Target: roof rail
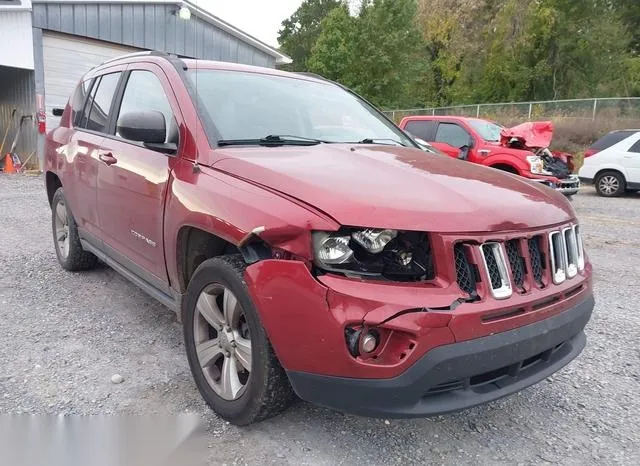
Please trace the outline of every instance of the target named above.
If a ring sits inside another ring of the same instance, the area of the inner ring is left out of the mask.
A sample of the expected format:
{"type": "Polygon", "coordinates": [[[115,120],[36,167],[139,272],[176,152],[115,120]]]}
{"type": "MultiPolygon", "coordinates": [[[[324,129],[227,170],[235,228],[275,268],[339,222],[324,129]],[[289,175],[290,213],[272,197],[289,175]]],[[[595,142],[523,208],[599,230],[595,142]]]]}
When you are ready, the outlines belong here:
{"type": "Polygon", "coordinates": [[[166,52],[158,51],[143,51],[139,52],[135,52],[127,54],[122,55],[102,62],[99,66],[113,62],[119,60],[129,58],[133,58],[141,56],[152,56],[167,57],[170,55],[166,52]]]}
{"type": "Polygon", "coordinates": [[[162,51],[142,51],[122,55],[105,61],[91,69],[94,69],[100,66],[124,59],[130,58],[150,56],[159,57],[167,59],[171,64],[177,67],[181,68],[185,70],[187,69],[185,62],[179,57],[177,55],[162,51]]]}

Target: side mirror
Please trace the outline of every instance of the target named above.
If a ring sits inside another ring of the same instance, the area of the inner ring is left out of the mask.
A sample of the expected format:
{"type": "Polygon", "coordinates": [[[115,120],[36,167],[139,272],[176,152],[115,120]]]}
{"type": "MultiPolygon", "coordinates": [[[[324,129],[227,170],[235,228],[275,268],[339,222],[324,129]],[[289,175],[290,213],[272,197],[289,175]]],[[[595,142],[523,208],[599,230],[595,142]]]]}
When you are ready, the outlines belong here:
{"type": "Polygon", "coordinates": [[[164,115],[158,111],[133,111],[121,115],[117,123],[117,132],[122,138],[147,144],[164,144],[166,137],[166,124],[164,115]]]}
{"type": "Polygon", "coordinates": [[[435,147],[447,155],[454,158],[457,158],[461,152],[460,149],[453,146],[447,143],[441,142],[434,142],[430,144],[435,147]]]}
{"type": "Polygon", "coordinates": [[[52,115],[57,117],[61,117],[63,115],[64,111],[64,109],[62,108],[53,108],[52,111],[52,115]]]}

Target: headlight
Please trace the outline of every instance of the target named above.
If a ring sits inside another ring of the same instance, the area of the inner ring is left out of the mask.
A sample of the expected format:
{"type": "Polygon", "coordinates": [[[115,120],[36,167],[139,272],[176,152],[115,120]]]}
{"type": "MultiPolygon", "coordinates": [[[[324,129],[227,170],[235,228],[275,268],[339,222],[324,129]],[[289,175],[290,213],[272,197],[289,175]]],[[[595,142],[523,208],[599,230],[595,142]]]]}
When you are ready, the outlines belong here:
{"type": "Polygon", "coordinates": [[[531,155],[526,157],[530,167],[531,174],[532,173],[541,175],[552,176],[553,174],[545,169],[544,160],[539,156],[535,155],[531,155]]]}
{"type": "Polygon", "coordinates": [[[343,264],[349,261],[353,255],[353,251],[349,246],[350,236],[342,236],[332,235],[322,232],[316,232],[313,236],[315,254],[316,260],[323,264],[328,264],[332,265],[337,264],[343,264]]]}
{"type": "Polygon", "coordinates": [[[543,174],[544,172],[544,165],[543,161],[540,156],[532,155],[531,156],[527,156],[527,161],[529,162],[530,168],[531,173],[538,174],[543,174]]]}
{"type": "Polygon", "coordinates": [[[367,251],[374,254],[382,252],[382,251],[387,244],[397,236],[397,231],[385,229],[385,230],[368,229],[354,232],[351,236],[355,242],[356,242],[367,251]]]}
{"type": "Polygon", "coordinates": [[[434,278],[434,265],[427,233],[402,231],[386,229],[344,229],[338,232],[313,232],[314,262],[317,268],[325,272],[335,272],[350,276],[364,276],[385,278],[400,281],[409,281],[428,280],[434,278]]]}

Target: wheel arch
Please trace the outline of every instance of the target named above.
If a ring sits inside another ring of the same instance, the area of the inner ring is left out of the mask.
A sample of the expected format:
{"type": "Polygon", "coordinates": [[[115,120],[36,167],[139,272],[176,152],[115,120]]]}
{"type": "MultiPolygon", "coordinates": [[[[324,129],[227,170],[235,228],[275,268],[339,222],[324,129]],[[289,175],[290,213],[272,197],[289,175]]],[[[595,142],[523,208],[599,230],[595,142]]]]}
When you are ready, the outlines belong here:
{"type": "Polygon", "coordinates": [[[518,168],[511,164],[503,162],[498,162],[487,166],[491,167],[492,168],[510,173],[518,175],[521,173],[518,169],[518,168]]]}
{"type": "Polygon", "coordinates": [[[200,264],[206,260],[211,258],[229,254],[236,254],[240,252],[239,248],[236,245],[217,234],[192,225],[184,225],[179,229],[176,242],[176,256],[177,274],[181,291],[185,291],[195,271],[200,264]]]}
{"type": "Polygon", "coordinates": [[[597,183],[598,179],[602,176],[607,173],[615,173],[621,175],[625,183],[627,182],[627,178],[624,172],[621,170],[617,168],[612,168],[608,167],[606,168],[602,168],[598,170],[595,174],[593,178],[594,180],[594,184],[597,183]]]}
{"type": "Polygon", "coordinates": [[[45,175],[45,179],[47,194],[48,201],[50,207],[53,201],[53,197],[55,193],[62,185],[61,181],[57,174],[51,171],[47,171],[45,175]]]}

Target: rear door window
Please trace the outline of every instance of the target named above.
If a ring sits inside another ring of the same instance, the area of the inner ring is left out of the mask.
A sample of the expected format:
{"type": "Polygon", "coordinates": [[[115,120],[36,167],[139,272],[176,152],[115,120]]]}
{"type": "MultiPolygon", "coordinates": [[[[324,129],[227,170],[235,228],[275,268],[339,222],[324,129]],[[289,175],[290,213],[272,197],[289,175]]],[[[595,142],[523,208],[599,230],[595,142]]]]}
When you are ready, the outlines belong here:
{"type": "Polygon", "coordinates": [[[407,123],[404,129],[413,136],[421,139],[427,141],[433,141],[436,123],[435,121],[417,120],[407,122],[407,123]]]}
{"type": "Polygon", "coordinates": [[[85,109],[86,118],[84,127],[89,130],[106,133],[109,125],[109,117],[111,105],[119,80],[121,73],[119,72],[104,75],[94,84],[95,92],[92,92],[92,96],[85,109]]]}
{"type": "Polygon", "coordinates": [[[594,150],[601,151],[606,149],[618,143],[633,134],[634,134],[634,131],[615,131],[609,133],[601,138],[588,148],[594,150]]]}
{"type": "Polygon", "coordinates": [[[469,144],[471,139],[470,134],[464,129],[458,125],[453,123],[440,123],[437,130],[435,140],[437,142],[447,143],[452,146],[458,148],[469,144]]]}

